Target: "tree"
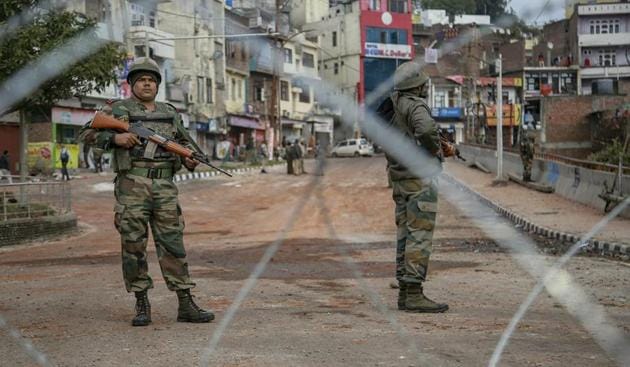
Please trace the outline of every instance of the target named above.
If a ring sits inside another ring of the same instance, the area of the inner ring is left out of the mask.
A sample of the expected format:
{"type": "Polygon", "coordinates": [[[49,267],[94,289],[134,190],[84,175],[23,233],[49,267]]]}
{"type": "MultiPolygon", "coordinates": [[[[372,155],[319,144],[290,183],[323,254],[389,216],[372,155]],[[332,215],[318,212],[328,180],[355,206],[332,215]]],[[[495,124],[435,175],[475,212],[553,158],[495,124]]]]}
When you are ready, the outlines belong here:
{"type": "Polygon", "coordinates": [[[476,8],[474,0],[423,0],[422,3],[424,9],[438,9],[445,10],[449,16],[464,14],[473,14],[476,8]]]}
{"type": "Polygon", "coordinates": [[[476,0],[476,13],[479,14],[490,15],[491,19],[493,22],[499,18],[506,14],[507,0],[476,0]]]}
{"type": "MultiPolygon", "coordinates": [[[[86,45],[98,40],[95,29],[96,21],[78,13],[56,8],[50,9],[39,9],[37,0],[3,0],[0,6],[0,26],[6,25],[11,18],[31,11],[33,16],[15,32],[0,39],[0,88],[10,90],[12,86],[3,84],[12,75],[40,57],[55,51],[60,46],[79,35],[86,45]]],[[[96,52],[64,70],[60,70],[56,76],[43,82],[35,92],[12,105],[8,110],[0,111],[0,115],[20,110],[22,129],[22,139],[21,166],[22,175],[26,176],[26,125],[28,118],[27,112],[40,106],[51,107],[56,101],[78,95],[83,95],[94,90],[100,92],[110,83],[116,80],[115,69],[120,63],[123,56],[118,46],[112,43],[107,43],[96,52]]]]}

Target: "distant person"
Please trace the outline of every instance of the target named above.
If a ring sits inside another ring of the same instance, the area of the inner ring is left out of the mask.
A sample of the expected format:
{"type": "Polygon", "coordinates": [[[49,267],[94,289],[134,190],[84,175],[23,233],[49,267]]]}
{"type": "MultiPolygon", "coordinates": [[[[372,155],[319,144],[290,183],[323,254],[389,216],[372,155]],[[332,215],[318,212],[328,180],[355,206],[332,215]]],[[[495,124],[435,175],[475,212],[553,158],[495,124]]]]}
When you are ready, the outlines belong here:
{"type": "MultiPolygon", "coordinates": [[[[520,137],[520,142],[519,146],[520,150],[520,154],[523,166],[523,172],[522,177],[523,181],[528,182],[532,182],[531,176],[532,166],[533,162],[534,154],[535,129],[533,123],[526,122],[521,126],[520,137]]],[[[527,114],[526,119],[527,121],[527,114]]]]}
{"type": "Polygon", "coordinates": [[[294,174],[294,168],[293,161],[295,157],[295,152],[292,145],[288,144],[289,143],[284,143],[286,148],[285,157],[286,155],[287,167],[287,174],[290,174],[288,175],[294,174]]]}
{"type": "Polygon", "coordinates": [[[0,179],[4,177],[7,177],[8,182],[12,184],[12,180],[10,168],[10,159],[9,155],[8,150],[4,150],[2,156],[0,156],[0,179]]]}
{"type": "Polygon", "coordinates": [[[60,154],[60,158],[62,166],[61,170],[62,176],[61,180],[70,180],[70,178],[67,167],[68,164],[70,159],[70,155],[66,147],[62,146],[61,152],[60,154]]]}
{"type": "Polygon", "coordinates": [[[293,146],[292,144],[293,156],[293,174],[296,175],[301,175],[302,173],[301,166],[302,168],[302,157],[303,159],[302,148],[301,150],[299,139],[295,139],[293,146]]]}
{"type": "Polygon", "coordinates": [[[541,52],[538,56],[538,65],[539,67],[543,67],[545,66],[545,62],[544,57],[542,53],[541,52]]]}
{"type": "Polygon", "coordinates": [[[259,147],[259,153],[261,160],[261,173],[267,173],[266,168],[265,170],[266,163],[267,158],[268,160],[268,148],[266,143],[267,142],[263,140],[259,147]]]}
{"type": "Polygon", "coordinates": [[[0,170],[5,170],[10,171],[10,159],[8,150],[4,150],[2,156],[0,156],[0,170]]]}

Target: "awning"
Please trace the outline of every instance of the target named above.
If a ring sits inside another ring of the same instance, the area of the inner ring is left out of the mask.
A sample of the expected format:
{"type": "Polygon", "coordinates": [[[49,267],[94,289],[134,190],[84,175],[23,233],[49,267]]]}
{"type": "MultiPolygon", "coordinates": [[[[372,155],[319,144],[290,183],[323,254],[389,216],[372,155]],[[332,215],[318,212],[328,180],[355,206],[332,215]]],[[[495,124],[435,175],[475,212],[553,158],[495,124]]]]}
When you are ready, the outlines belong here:
{"type": "Polygon", "coordinates": [[[260,124],[257,119],[240,116],[229,116],[229,125],[251,129],[260,130],[264,130],[264,129],[260,124]]]}

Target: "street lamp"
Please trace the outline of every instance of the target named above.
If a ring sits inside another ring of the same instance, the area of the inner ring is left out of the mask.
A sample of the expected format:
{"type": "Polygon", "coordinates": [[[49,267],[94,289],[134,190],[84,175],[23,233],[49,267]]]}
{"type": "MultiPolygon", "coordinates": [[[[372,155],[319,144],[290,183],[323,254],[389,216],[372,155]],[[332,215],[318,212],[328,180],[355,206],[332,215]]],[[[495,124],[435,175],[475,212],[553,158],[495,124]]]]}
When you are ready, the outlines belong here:
{"type": "Polygon", "coordinates": [[[496,66],[498,74],[497,79],[496,113],[497,125],[496,133],[497,135],[497,176],[494,183],[499,183],[504,182],[503,173],[503,135],[502,131],[503,117],[503,107],[502,84],[502,56],[501,53],[496,61],[496,66]]]}

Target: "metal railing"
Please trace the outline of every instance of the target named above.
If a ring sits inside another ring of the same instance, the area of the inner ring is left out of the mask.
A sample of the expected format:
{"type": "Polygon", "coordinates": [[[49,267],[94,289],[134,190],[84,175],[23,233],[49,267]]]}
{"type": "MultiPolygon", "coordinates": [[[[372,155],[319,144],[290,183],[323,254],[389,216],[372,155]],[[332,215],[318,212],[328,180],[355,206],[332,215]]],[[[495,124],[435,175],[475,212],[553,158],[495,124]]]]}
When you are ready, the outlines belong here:
{"type": "Polygon", "coordinates": [[[71,191],[68,182],[28,182],[26,183],[17,183],[0,185],[0,221],[6,221],[16,219],[51,217],[62,215],[71,212],[71,191]]]}
{"type": "MultiPolygon", "coordinates": [[[[539,159],[558,162],[599,171],[611,172],[615,173],[619,171],[619,166],[617,165],[606,163],[586,160],[569,157],[551,153],[540,153],[536,152],[534,157],[539,159]]],[[[486,145],[466,142],[461,144],[463,145],[475,147],[492,150],[496,150],[496,146],[492,145],[486,145]]],[[[510,152],[518,155],[520,153],[517,147],[503,147],[504,152],[510,152]]],[[[630,174],[630,167],[626,166],[622,166],[624,175],[630,174]]]]}

